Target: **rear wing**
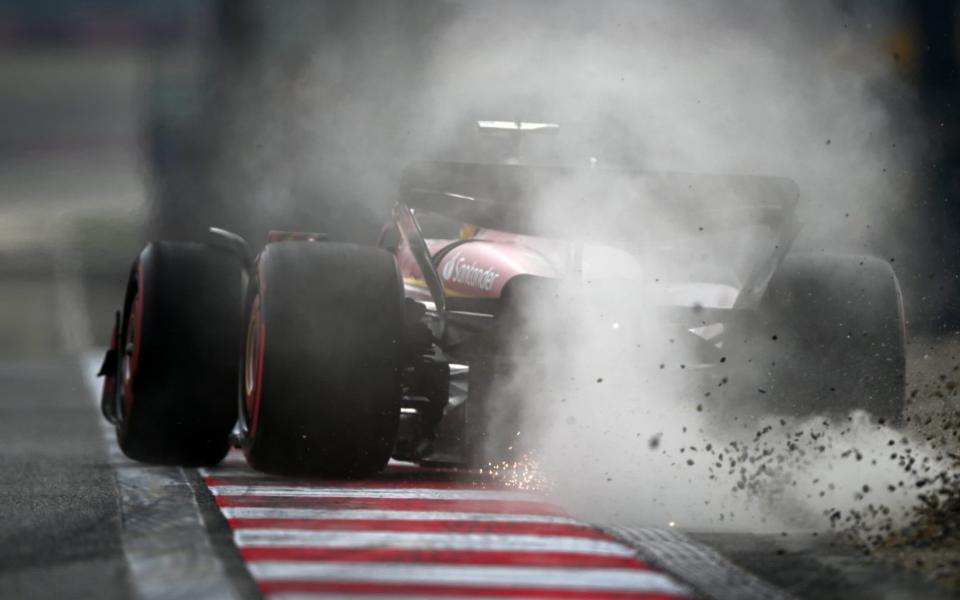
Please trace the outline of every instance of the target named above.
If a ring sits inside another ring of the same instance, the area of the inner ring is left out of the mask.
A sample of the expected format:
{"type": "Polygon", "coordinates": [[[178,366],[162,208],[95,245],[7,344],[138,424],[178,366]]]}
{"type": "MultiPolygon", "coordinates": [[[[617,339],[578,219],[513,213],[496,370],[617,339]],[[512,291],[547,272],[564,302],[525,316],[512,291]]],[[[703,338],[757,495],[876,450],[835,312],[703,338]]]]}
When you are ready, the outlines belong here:
{"type": "Polygon", "coordinates": [[[700,227],[725,228],[744,222],[763,222],[774,227],[793,223],[800,191],[791,179],[772,176],[715,175],[646,172],[622,169],[552,167],[520,165],[440,162],[417,162],[406,169],[401,180],[399,202],[417,211],[435,212],[456,220],[487,228],[529,235],[563,238],[608,238],[619,230],[630,232],[652,211],[694,228],[700,227]],[[627,220],[611,228],[611,218],[627,220]]]}

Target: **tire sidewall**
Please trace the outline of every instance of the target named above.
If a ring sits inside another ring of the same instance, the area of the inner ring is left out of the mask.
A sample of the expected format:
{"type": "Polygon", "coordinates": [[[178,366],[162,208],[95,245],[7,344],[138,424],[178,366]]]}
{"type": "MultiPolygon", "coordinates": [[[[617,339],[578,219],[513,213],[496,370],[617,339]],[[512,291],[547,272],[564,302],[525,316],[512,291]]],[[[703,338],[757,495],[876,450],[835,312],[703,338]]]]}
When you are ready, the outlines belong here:
{"type": "Polygon", "coordinates": [[[775,407],[794,414],[824,413],[841,415],[857,409],[865,410],[881,420],[898,421],[902,415],[905,398],[905,336],[902,297],[898,281],[890,265],[871,256],[799,254],[788,256],[770,284],[759,310],[760,334],[755,336],[755,355],[766,365],[769,385],[774,394],[775,407]]]}
{"type": "Polygon", "coordinates": [[[236,421],[232,392],[236,379],[233,369],[235,354],[234,337],[238,336],[241,305],[242,265],[238,258],[221,248],[190,242],[151,242],[142,251],[133,265],[124,301],[117,361],[118,384],[115,388],[118,413],[117,433],[118,443],[125,454],[139,461],[164,464],[210,465],[219,462],[229,449],[229,433],[236,421]],[[125,348],[132,316],[136,323],[131,386],[124,385],[126,362],[125,348]]]}
{"type": "Polygon", "coordinates": [[[393,256],[379,249],[345,244],[299,241],[270,243],[256,261],[256,281],[252,283],[246,299],[245,323],[249,322],[254,299],[259,297],[260,319],[264,330],[258,392],[260,396],[252,411],[247,408],[243,375],[238,386],[243,431],[242,446],[248,462],[257,469],[278,473],[359,476],[380,470],[391,454],[399,420],[399,367],[402,342],[402,285],[393,256]]]}

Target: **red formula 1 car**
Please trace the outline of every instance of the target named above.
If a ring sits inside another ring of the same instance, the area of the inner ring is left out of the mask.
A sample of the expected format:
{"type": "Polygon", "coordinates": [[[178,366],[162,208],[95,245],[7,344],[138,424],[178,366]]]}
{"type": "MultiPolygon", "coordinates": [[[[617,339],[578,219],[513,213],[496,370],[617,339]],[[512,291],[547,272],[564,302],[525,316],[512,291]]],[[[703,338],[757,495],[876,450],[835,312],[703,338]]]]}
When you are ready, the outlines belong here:
{"type": "Polygon", "coordinates": [[[882,419],[898,419],[904,403],[904,324],[899,286],[888,264],[869,257],[789,253],[799,228],[795,211],[797,188],[790,180],[773,177],[733,177],[643,173],[626,170],[432,162],[413,164],[402,179],[392,224],[385,228],[376,247],[327,242],[321,235],[273,233],[262,252],[251,257],[246,242],[229,232],[212,229],[209,243],[151,242],[136,259],[104,366],[103,413],[116,427],[120,448],[133,459],[158,463],[213,464],[223,457],[232,443],[242,448],[252,467],[272,472],[359,476],[380,470],[390,458],[450,464],[480,464],[497,452],[498,426],[512,409],[490,399],[491,383],[510,361],[530,360],[523,347],[554,303],[537,301],[562,295],[566,284],[588,284],[598,300],[635,289],[624,281],[645,281],[657,306],[636,306],[636,310],[655,311],[697,357],[700,374],[720,376],[734,359],[773,358],[763,373],[770,411],[798,414],[865,409],[882,419]]]}

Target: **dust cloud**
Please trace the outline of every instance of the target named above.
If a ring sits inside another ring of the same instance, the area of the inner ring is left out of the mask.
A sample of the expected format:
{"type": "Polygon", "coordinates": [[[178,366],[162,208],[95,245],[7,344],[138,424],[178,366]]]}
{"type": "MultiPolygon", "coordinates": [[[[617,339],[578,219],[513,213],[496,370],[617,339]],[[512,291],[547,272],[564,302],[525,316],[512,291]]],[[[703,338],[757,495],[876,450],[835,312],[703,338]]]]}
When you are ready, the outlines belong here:
{"type": "MultiPolygon", "coordinates": [[[[561,1],[366,2],[333,11],[324,3],[296,2],[283,21],[318,33],[309,57],[275,76],[248,74],[259,83],[237,104],[252,106],[237,132],[224,195],[246,200],[270,227],[311,220],[291,208],[304,193],[323,200],[320,218],[334,238],[351,238],[346,212],[361,213],[370,224],[386,217],[402,166],[415,158],[636,168],[655,171],[780,175],[796,181],[800,190],[798,251],[876,254],[892,247],[908,252],[913,240],[895,238],[915,183],[912,170],[925,149],[909,116],[913,100],[882,45],[893,25],[866,3],[761,1],[561,1]],[[478,118],[559,122],[558,136],[532,136],[520,142],[477,134],[478,118]],[[265,177],[250,180],[258,165],[270,165],[265,177]],[[249,174],[235,178],[238,164],[249,174]]],[[[937,459],[923,441],[862,415],[789,417],[763,411],[762,370],[756,363],[729,363],[720,382],[699,373],[700,356],[653,307],[663,300],[650,280],[667,271],[676,279],[696,279],[682,261],[663,262],[665,253],[643,253],[624,273],[623,260],[595,246],[594,265],[621,267],[603,292],[599,280],[566,293],[563,308],[552,298],[530,317],[545,334],[531,367],[499,383],[505,396],[523,398],[517,448],[535,448],[538,473],[559,499],[596,520],[694,527],[734,526],[739,528],[830,527],[914,505],[920,463],[937,459]],[[750,397],[749,410],[737,405],[737,396],[750,397]]],[[[537,217],[557,230],[577,231],[584,220],[616,222],[619,236],[691,239],[693,224],[649,201],[584,202],[582,211],[559,210],[583,183],[570,179],[539,199],[537,217]]],[[[702,201],[722,208],[717,197],[702,201]]]]}
{"type": "MultiPolygon", "coordinates": [[[[438,42],[424,107],[432,117],[423,146],[458,160],[485,160],[485,149],[449,135],[482,117],[560,122],[561,134],[554,140],[529,139],[517,152],[532,163],[639,167],[646,170],[783,175],[795,179],[801,191],[800,218],[804,227],[794,247],[803,251],[873,253],[892,227],[912,186],[911,161],[919,146],[909,135],[909,124],[893,122],[888,97],[907,98],[867,30],[885,25],[868,14],[843,12],[825,3],[801,6],[784,2],[703,2],[583,3],[471,4],[438,42]]],[[[587,280],[530,312],[543,335],[532,369],[518,368],[501,386],[502,394],[523,399],[516,449],[531,448],[541,479],[559,500],[594,520],[701,528],[727,526],[750,530],[884,525],[916,503],[917,464],[934,460],[934,453],[920,441],[864,415],[791,417],[762,409],[762,368],[756,364],[729,364],[721,383],[698,374],[700,359],[654,307],[658,301],[652,274],[666,269],[659,254],[640,255],[633,275],[614,274],[615,290],[587,280]],[[737,395],[752,395],[750,409],[737,406],[737,395]]],[[[691,224],[649,202],[589,203],[584,212],[558,210],[558,198],[576,195],[582,181],[565,181],[539,199],[539,220],[575,233],[585,220],[606,219],[637,238],[690,238],[691,224]]],[[[680,264],[668,265],[673,279],[697,279],[680,264]]],[[[597,249],[597,264],[609,266],[611,259],[597,249]]]]}

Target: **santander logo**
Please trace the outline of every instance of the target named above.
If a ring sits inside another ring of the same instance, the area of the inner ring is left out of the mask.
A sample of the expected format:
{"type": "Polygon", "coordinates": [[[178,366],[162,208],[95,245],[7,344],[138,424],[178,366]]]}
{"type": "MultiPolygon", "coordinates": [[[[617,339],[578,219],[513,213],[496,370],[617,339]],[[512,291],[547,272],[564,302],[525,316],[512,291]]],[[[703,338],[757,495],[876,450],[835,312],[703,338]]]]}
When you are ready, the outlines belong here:
{"type": "Polygon", "coordinates": [[[493,268],[482,269],[473,262],[468,264],[466,259],[461,254],[457,253],[445,262],[442,268],[441,275],[443,279],[450,282],[457,283],[485,291],[490,291],[500,276],[493,268]]]}

